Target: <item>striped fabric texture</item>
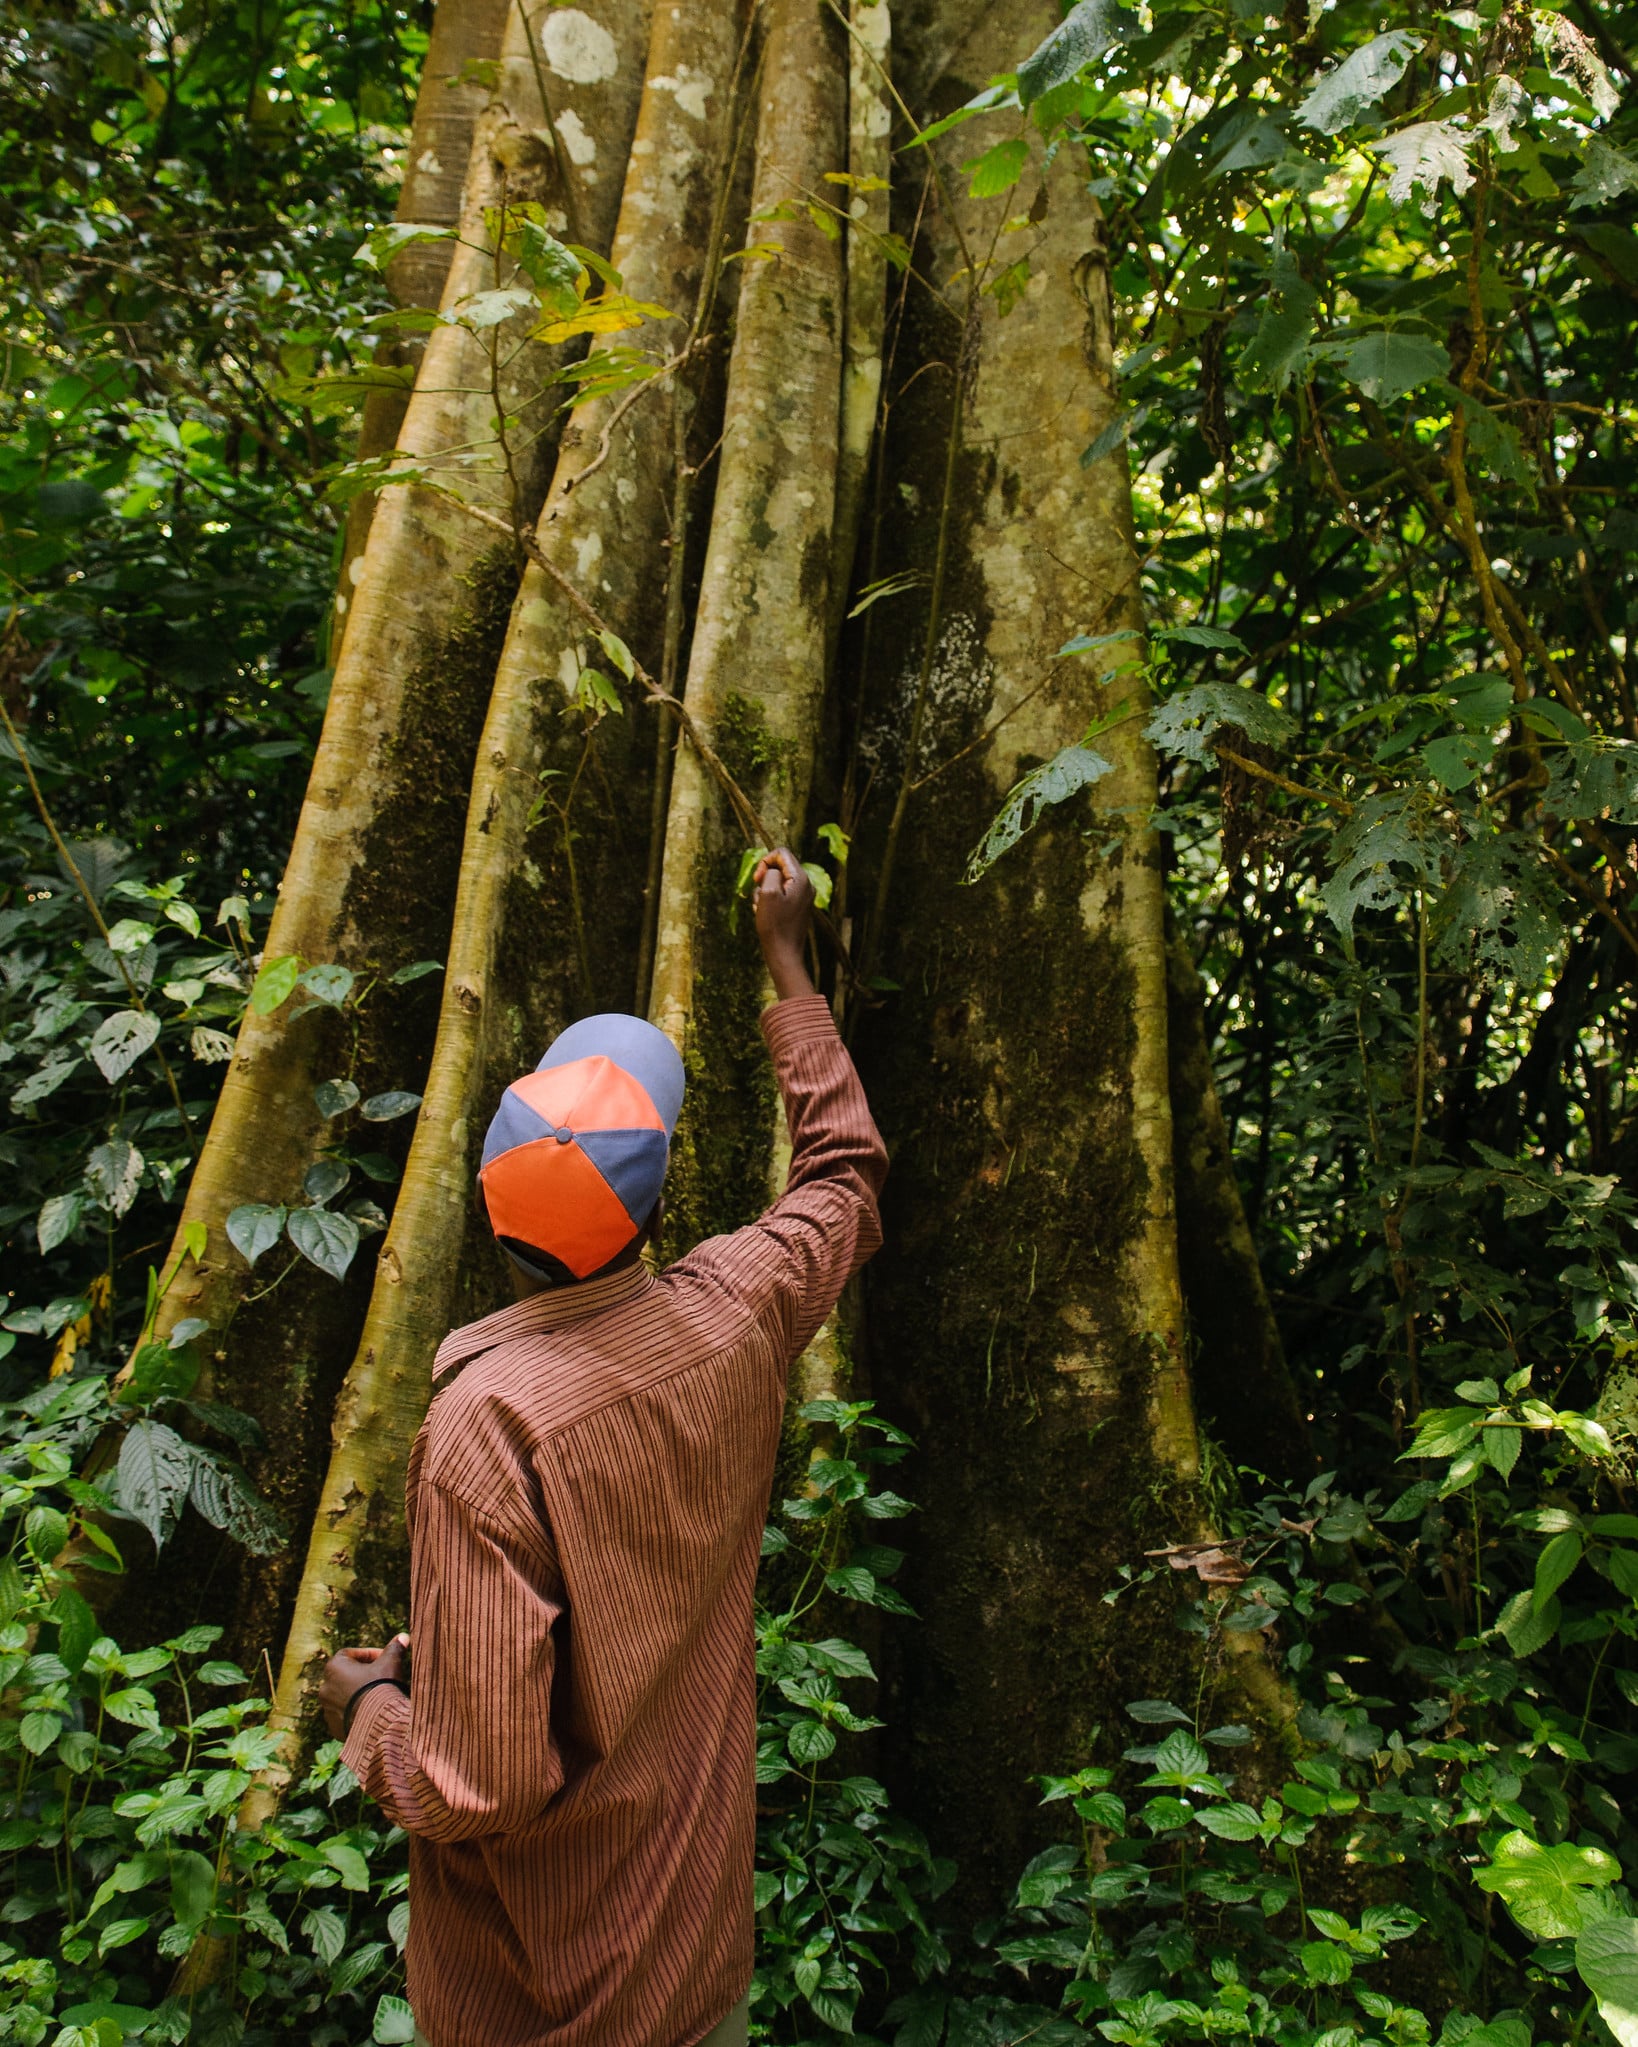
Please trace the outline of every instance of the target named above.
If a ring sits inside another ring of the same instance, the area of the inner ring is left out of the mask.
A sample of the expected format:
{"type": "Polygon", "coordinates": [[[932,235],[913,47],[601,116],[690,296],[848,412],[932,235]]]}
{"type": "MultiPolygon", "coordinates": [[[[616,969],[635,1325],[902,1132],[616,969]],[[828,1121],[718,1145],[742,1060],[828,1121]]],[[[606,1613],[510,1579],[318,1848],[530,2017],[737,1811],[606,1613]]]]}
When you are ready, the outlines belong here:
{"type": "Polygon", "coordinates": [[[409,1698],[386,1686],[363,1696],[344,1753],[350,1768],[411,1839],[409,1993],[422,2033],[437,2047],[691,2047],[734,2008],[751,1976],[755,1728],[752,1599],[790,1366],[879,1241],[877,1198],[888,1164],[859,1081],[821,997],[780,1002],[762,1019],[793,1140],[787,1191],[755,1225],[707,1242],[656,1277],[644,1265],[534,1296],[451,1335],[437,1353],[434,1403],[413,1451],[408,1482],[413,1670],[409,1698]]]}

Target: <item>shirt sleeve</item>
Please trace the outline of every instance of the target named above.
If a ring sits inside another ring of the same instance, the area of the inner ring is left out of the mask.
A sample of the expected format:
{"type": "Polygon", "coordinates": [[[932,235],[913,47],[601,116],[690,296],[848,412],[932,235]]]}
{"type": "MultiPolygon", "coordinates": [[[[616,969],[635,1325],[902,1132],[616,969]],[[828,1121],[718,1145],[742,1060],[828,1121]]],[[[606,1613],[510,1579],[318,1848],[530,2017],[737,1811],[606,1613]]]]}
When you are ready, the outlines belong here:
{"type": "Polygon", "coordinates": [[[411,1554],[411,1682],[409,1699],[389,1686],[373,1688],[360,1702],[342,1755],[364,1788],[404,1830],[431,1840],[453,1841],[516,1831],[535,1821],[562,1783],[562,1765],[549,1730],[557,1623],[568,1612],[561,1576],[543,1531],[520,1535],[435,1483],[424,1480],[418,1491],[411,1554]]]}
{"type": "Polygon", "coordinates": [[[881,1243],[878,1198],[888,1167],[887,1151],[871,1115],[862,1084],[823,997],[815,995],[786,999],[766,1011],[761,1022],[785,1108],[792,1150],[785,1192],[755,1224],[702,1246],[686,1263],[709,1274],[758,1313],[775,1319],[787,1356],[794,1358],[812,1338],[850,1279],[881,1243]]]}

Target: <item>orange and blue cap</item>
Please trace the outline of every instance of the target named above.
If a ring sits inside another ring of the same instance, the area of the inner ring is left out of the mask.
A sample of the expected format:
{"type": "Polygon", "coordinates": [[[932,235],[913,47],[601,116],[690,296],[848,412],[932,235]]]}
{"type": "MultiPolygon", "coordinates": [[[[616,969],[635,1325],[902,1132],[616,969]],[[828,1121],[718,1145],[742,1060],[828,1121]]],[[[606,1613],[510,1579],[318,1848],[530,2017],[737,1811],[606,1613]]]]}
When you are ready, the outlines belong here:
{"type": "Polygon", "coordinates": [[[666,1034],[635,1016],[611,1012],[582,1019],[557,1036],[534,1072],[508,1086],[485,1137],[479,1176],[490,1225],[501,1245],[522,1264],[547,1277],[580,1279],[598,1271],[630,1244],[659,1199],[684,1090],[682,1059],[666,1034]]]}

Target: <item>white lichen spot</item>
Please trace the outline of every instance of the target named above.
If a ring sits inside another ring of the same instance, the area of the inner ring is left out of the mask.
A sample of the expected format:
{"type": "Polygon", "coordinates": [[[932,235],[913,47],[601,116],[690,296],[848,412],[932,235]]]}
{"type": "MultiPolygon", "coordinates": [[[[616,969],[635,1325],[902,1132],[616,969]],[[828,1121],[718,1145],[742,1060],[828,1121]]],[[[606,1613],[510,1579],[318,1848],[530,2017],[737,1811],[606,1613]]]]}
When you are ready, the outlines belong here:
{"type": "Polygon", "coordinates": [[[540,39],[549,68],[560,77],[577,84],[597,84],[615,76],[619,67],[617,47],[608,30],[578,8],[554,8],[547,16],[540,39]]]}
{"type": "Polygon", "coordinates": [[[593,162],[596,155],[596,141],[586,129],[576,112],[571,108],[563,110],[557,117],[556,126],[564,148],[572,163],[582,167],[593,162]]]}
{"type": "Polygon", "coordinates": [[[565,647],[560,654],[558,664],[558,677],[566,696],[572,698],[578,687],[582,663],[577,649],[571,645],[565,647]]]}
{"type": "Polygon", "coordinates": [[[680,109],[694,119],[702,120],[706,117],[707,101],[714,88],[714,81],[706,74],[692,74],[689,66],[679,66],[678,76],[655,75],[648,81],[652,89],[673,92],[680,109]]]}
{"type": "MultiPolygon", "coordinates": [[[[941,627],[929,675],[916,772],[924,773],[969,740],[980,728],[994,692],[995,669],[972,617],[957,611],[941,627]]],[[[906,660],[884,705],[861,739],[860,754],[872,765],[897,774],[913,719],[920,676],[919,659],[906,660]]]]}
{"type": "Polygon", "coordinates": [[[416,163],[416,169],[422,174],[435,177],[442,174],[443,167],[434,150],[428,148],[422,152],[416,163]]]}
{"type": "Polygon", "coordinates": [[[581,580],[589,580],[600,563],[603,550],[601,534],[594,530],[576,539],[574,543],[578,574],[581,580]]]}
{"type": "Polygon", "coordinates": [[[348,605],[348,600],[345,594],[338,590],[334,599],[334,608],[338,617],[345,615],[348,605]]]}
{"type": "Polygon", "coordinates": [[[362,553],[354,557],[349,566],[348,575],[351,585],[355,588],[362,582],[365,572],[365,558],[362,553]]]}
{"type": "Polygon", "coordinates": [[[631,476],[622,475],[616,481],[616,493],[621,505],[629,505],[634,502],[637,495],[637,485],[631,476]]]}

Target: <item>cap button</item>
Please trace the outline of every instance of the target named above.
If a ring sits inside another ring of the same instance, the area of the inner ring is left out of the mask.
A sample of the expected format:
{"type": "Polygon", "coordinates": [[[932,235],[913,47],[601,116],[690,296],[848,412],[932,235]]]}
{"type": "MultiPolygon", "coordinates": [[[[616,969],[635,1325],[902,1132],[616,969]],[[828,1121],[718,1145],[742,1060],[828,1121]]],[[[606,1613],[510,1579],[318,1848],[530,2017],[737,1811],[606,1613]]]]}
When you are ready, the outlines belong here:
{"type": "Polygon", "coordinates": [[[560,1144],[566,1144],[572,1141],[573,1133],[568,1127],[561,1127],[555,1133],[556,1141],[560,1144]]]}

